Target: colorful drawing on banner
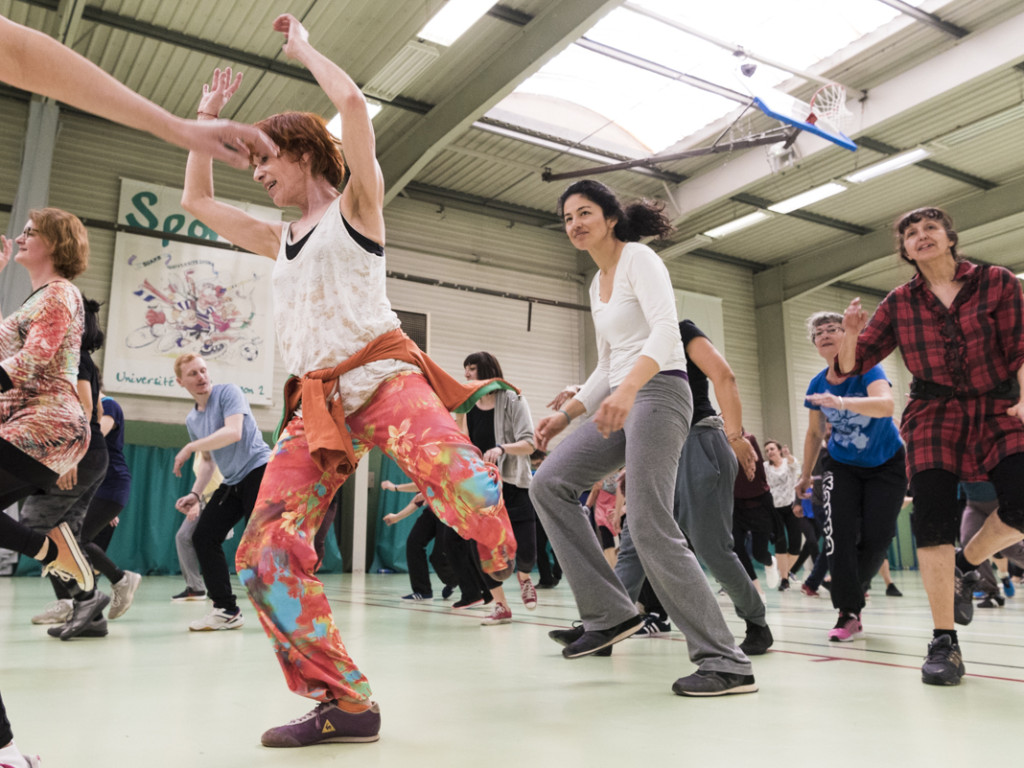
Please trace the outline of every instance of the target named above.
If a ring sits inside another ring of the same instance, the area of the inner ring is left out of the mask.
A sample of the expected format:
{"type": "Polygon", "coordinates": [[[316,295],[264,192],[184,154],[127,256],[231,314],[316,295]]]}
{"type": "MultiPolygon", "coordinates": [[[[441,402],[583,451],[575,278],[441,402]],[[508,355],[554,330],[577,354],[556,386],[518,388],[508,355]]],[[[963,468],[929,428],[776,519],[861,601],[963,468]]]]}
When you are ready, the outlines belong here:
{"type": "MultiPolygon", "coordinates": [[[[107,391],[188,399],[188,392],[176,384],[172,361],[186,352],[203,356],[215,382],[237,384],[253,404],[272,404],[275,348],[271,288],[272,260],[215,246],[217,235],[180,209],[181,190],[123,178],[118,222],[133,229],[116,233],[103,374],[107,391]]],[[[280,221],[280,211],[262,206],[248,206],[250,214],[267,220],[280,221]]]]}
{"type": "MultiPolygon", "coordinates": [[[[144,277],[132,293],[145,309],[144,315],[145,323],[127,334],[124,343],[129,349],[140,349],[152,346],[162,354],[196,353],[209,360],[221,360],[228,363],[251,362],[259,357],[264,340],[254,332],[253,323],[257,313],[254,298],[261,277],[254,273],[250,278],[229,284],[212,265],[189,266],[182,272],[175,272],[172,255],[168,254],[159,277],[144,277]]],[[[132,267],[139,257],[132,255],[127,262],[132,267]]]]}

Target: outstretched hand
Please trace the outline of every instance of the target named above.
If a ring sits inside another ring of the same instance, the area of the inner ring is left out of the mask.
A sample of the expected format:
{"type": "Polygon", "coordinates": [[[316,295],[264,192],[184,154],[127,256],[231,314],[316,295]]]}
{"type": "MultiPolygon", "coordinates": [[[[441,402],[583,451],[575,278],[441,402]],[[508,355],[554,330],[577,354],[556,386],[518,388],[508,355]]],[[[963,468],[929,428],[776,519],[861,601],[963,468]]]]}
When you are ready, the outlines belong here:
{"type": "Polygon", "coordinates": [[[252,155],[279,156],[279,149],[264,132],[253,126],[226,120],[208,120],[200,122],[189,120],[183,122],[175,139],[175,143],[240,169],[248,168],[252,155]]]}
{"type": "Polygon", "coordinates": [[[308,43],[309,33],[298,20],[292,14],[284,14],[276,18],[272,27],[285,35],[285,41],[282,46],[282,50],[288,58],[297,58],[300,46],[308,43]]]}

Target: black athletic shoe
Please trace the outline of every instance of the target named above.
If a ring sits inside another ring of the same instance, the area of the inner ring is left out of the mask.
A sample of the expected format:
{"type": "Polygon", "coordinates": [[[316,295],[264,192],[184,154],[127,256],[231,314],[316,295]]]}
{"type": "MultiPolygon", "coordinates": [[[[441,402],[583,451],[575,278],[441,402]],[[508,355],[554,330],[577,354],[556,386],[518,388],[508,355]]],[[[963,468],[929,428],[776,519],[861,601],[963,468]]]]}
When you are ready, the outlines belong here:
{"type": "Polygon", "coordinates": [[[577,658],[597,653],[630,636],[639,630],[644,625],[643,616],[637,615],[609,629],[583,631],[579,638],[565,647],[562,653],[565,658],[577,658]]]}
{"type": "Polygon", "coordinates": [[[680,696],[707,697],[757,692],[758,688],[753,675],[747,675],[710,671],[700,670],[686,677],[678,679],[672,686],[673,692],[680,696]]]}
{"type": "Polygon", "coordinates": [[[976,608],[987,609],[999,607],[1003,607],[1005,603],[1005,599],[1000,595],[996,594],[997,595],[987,595],[984,599],[977,603],[976,608]]]}
{"type": "Polygon", "coordinates": [[[975,570],[969,571],[965,574],[957,567],[955,567],[954,598],[954,622],[961,625],[969,625],[973,618],[974,607],[973,596],[975,585],[980,581],[980,574],[975,570]]]}
{"type": "Polygon", "coordinates": [[[764,655],[773,644],[773,636],[768,626],[763,626],[747,621],[745,638],[739,647],[747,656],[764,655]]]}
{"type": "MultiPolygon", "coordinates": [[[[93,619],[85,629],[78,633],[77,637],[86,638],[96,638],[108,636],[107,620],[100,614],[97,618],[93,619]]],[[[64,626],[53,626],[48,628],[47,633],[52,637],[61,638],[61,633],[64,626]]]]}
{"type": "MultiPolygon", "coordinates": [[[[563,646],[568,646],[582,637],[585,631],[580,621],[575,621],[571,629],[553,630],[548,633],[551,639],[563,646]]],[[[594,653],[593,655],[605,657],[611,655],[613,647],[609,646],[594,653]]]]}
{"type": "Polygon", "coordinates": [[[922,682],[926,684],[950,686],[959,685],[965,670],[959,645],[954,643],[949,635],[941,635],[929,642],[927,655],[922,670],[922,682]]]}
{"type": "Polygon", "coordinates": [[[889,583],[886,588],[885,595],[891,597],[901,597],[903,596],[902,592],[898,589],[894,583],[889,583]]]}

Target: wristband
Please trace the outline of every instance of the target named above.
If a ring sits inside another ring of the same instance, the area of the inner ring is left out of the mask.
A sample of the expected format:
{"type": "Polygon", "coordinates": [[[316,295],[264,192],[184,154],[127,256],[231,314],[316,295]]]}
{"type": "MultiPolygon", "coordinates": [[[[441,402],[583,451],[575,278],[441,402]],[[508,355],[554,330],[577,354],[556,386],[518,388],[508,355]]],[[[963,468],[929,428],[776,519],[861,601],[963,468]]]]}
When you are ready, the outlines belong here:
{"type": "Polygon", "coordinates": [[[735,442],[743,437],[742,431],[735,433],[731,436],[727,434],[726,436],[729,443],[735,442]]]}
{"type": "Polygon", "coordinates": [[[567,418],[567,424],[572,422],[572,418],[565,409],[558,409],[558,412],[562,414],[567,418]]]}
{"type": "Polygon", "coordinates": [[[195,497],[201,504],[202,500],[202,499],[200,495],[194,491],[189,491],[189,495],[195,496],[195,497]]]}
{"type": "Polygon", "coordinates": [[[501,451],[502,455],[506,455],[506,451],[503,445],[499,444],[495,446],[497,449],[501,451]]]}

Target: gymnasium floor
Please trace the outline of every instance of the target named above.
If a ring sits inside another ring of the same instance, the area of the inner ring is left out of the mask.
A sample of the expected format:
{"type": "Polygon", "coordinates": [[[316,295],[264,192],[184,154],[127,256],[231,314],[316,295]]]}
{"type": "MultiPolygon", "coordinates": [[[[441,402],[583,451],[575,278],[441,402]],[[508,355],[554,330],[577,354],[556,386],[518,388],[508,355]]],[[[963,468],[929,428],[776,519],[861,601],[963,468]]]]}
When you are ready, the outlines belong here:
{"type": "MultiPolygon", "coordinates": [[[[207,611],[207,603],[172,604],[168,597],[183,586],[179,577],[145,577],[130,612],[111,624],[108,638],[59,642],[28,621],[52,596],[48,584],[37,578],[0,578],[0,686],[21,749],[42,755],[45,768],[211,766],[397,766],[649,766],[673,763],[697,766],[867,766],[978,765],[1011,758],[1024,695],[1024,594],[1008,601],[1005,609],[976,611],[975,622],[960,635],[969,674],[957,689],[921,685],[919,669],[930,632],[926,601],[916,572],[894,575],[905,597],[889,598],[876,589],[864,614],[866,637],[848,644],[827,643],[824,635],[835,619],[829,602],[794,591],[769,594],[769,620],[777,641],[770,654],[753,659],[760,693],[714,699],[681,698],[670,693],[673,680],[692,671],[681,634],[623,641],[609,658],[564,659],[546,631],[565,625],[575,616],[568,584],[540,592],[540,606],[530,614],[514,599],[512,625],[480,627],[484,608],[453,612],[444,601],[408,605],[399,599],[409,589],[406,575],[326,576],[325,581],[349,650],[370,679],[383,713],[382,740],[370,745],[326,745],[299,750],[269,750],[259,745],[260,732],[305,713],[311,706],[287,690],[267,640],[246,601],[243,607],[249,621],[241,631],[190,634],[187,623],[207,611]]],[[[740,636],[743,626],[721,596],[730,626],[740,636]]]]}

